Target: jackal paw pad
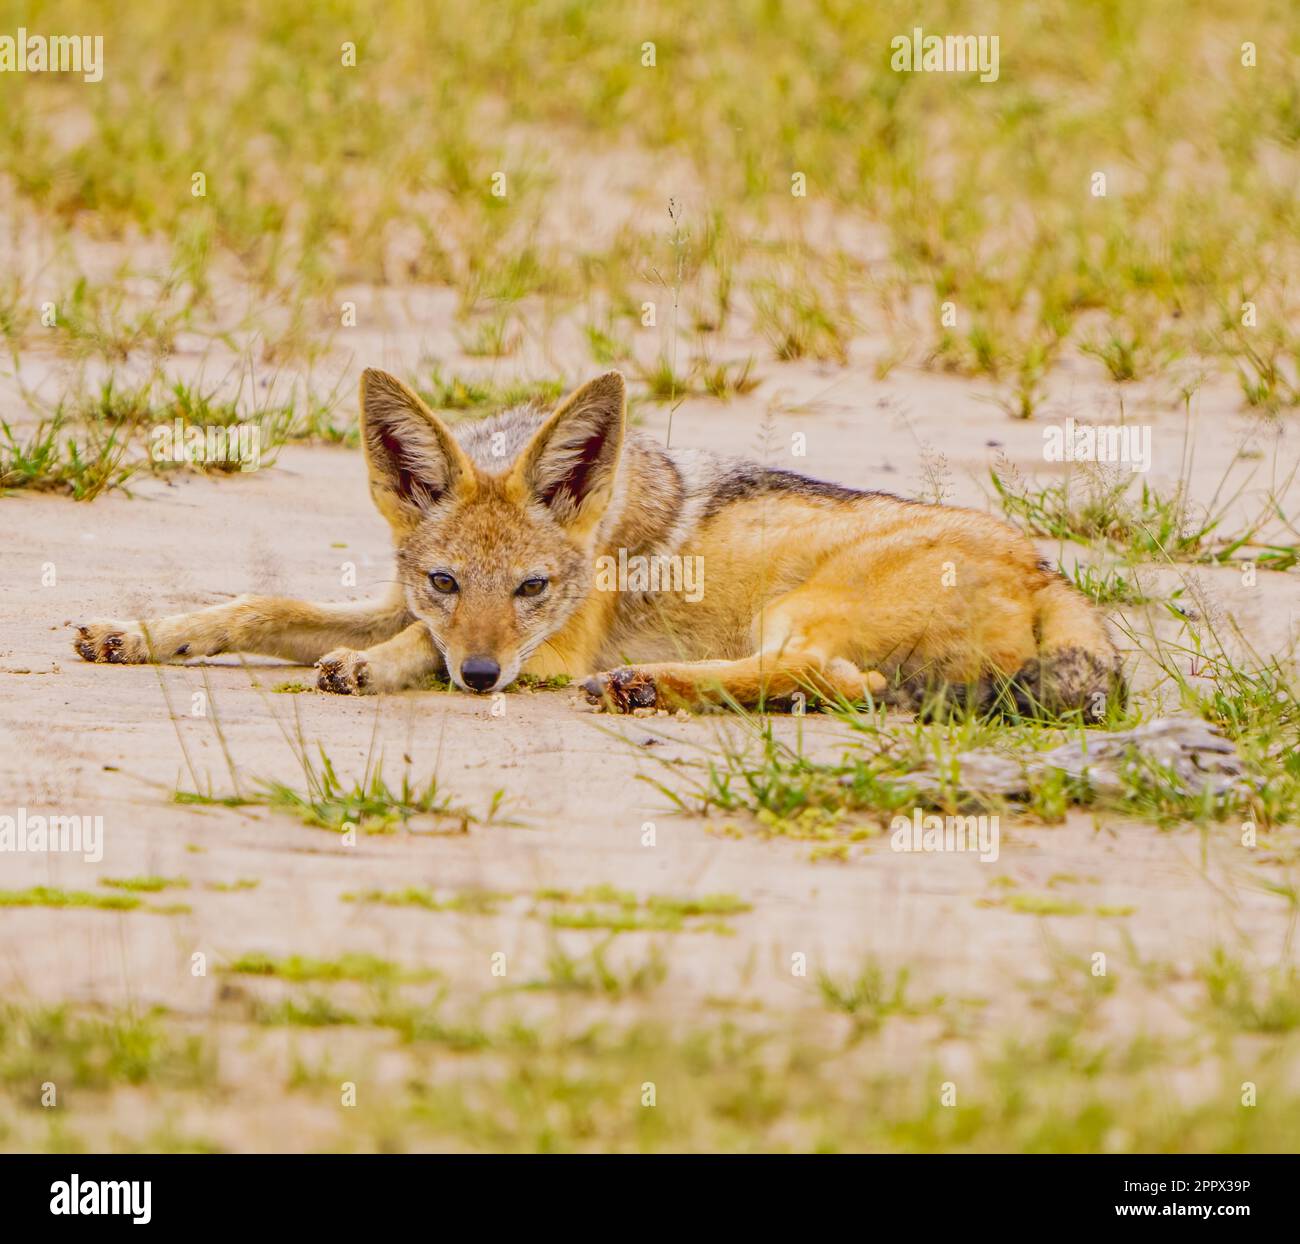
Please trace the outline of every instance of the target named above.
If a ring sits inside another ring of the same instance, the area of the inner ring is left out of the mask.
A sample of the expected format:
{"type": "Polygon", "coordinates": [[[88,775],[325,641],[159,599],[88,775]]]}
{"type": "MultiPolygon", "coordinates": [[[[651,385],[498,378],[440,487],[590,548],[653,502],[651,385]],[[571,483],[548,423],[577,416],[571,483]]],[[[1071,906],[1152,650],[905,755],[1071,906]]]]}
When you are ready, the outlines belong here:
{"type": "Polygon", "coordinates": [[[147,646],[143,635],[121,623],[113,622],[94,622],[77,626],[77,636],[73,641],[74,650],[86,661],[96,663],[114,663],[129,664],[146,663],[148,659],[147,646]]]}
{"type": "Polygon", "coordinates": [[[318,671],[317,690],[337,694],[364,694],[370,682],[370,672],[368,662],[363,653],[344,648],[335,650],[320,659],[315,665],[318,671]]]}
{"type": "Polygon", "coordinates": [[[595,704],[604,703],[614,711],[626,713],[642,708],[654,708],[657,703],[657,693],[653,676],[632,666],[594,675],[581,684],[589,702],[595,704]]]}

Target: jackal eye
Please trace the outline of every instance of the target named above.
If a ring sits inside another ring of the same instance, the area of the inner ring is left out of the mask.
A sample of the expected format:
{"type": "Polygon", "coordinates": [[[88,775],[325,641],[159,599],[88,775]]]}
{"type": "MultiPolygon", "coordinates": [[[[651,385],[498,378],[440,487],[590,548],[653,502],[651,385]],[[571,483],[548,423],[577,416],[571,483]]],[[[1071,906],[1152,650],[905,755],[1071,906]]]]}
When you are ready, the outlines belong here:
{"type": "Polygon", "coordinates": [[[431,572],[429,576],[431,584],[436,591],[443,594],[451,594],[458,591],[458,584],[453,576],[445,572],[431,572]]]}
{"type": "Polygon", "coordinates": [[[533,577],[524,581],[516,591],[516,595],[523,597],[537,597],[548,587],[548,580],[543,577],[533,577]]]}

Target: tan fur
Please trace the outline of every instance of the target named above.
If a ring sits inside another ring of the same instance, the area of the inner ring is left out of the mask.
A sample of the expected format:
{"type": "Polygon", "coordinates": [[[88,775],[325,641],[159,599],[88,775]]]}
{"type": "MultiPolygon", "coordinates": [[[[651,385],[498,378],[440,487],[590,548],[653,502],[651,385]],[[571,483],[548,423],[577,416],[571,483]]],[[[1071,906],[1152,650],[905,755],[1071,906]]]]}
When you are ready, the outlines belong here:
{"type": "Polygon", "coordinates": [[[872,696],[915,705],[955,688],[967,701],[1100,717],[1119,684],[1117,656],[1098,612],[1064,580],[1041,565],[1032,542],[1003,522],[971,510],[915,504],[881,493],[859,492],[729,459],[663,449],[627,430],[623,377],[611,372],[583,386],[547,417],[525,407],[454,434],[404,385],[382,372],[367,371],[361,382],[362,431],[372,495],[394,532],[399,586],[381,601],[329,606],[253,596],[216,608],[139,623],[99,622],[80,628],[76,649],[89,661],[181,660],[241,650],[318,663],[320,689],[344,693],[400,690],[445,670],[460,687],[497,691],[521,673],[582,677],[589,696],[618,709],[787,699],[800,691],[854,700],[872,696]],[[700,559],[703,590],[602,590],[598,558],[617,559],[700,559]]]}

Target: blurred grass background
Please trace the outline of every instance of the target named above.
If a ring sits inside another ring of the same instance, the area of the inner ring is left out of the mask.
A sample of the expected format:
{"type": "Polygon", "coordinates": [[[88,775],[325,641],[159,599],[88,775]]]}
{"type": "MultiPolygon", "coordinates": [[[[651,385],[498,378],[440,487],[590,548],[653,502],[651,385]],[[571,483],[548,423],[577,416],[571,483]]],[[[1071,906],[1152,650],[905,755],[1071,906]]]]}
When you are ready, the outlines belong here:
{"type": "MultiPolygon", "coordinates": [[[[1033,414],[1035,383],[1067,347],[1090,349],[1120,381],[1158,372],[1179,356],[1203,357],[1240,375],[1244,400],[1273,409],[1296,401],[1296,250],[1300,237],[1300,17],[1285,0],[1255,0],[1226,9],[1210,0],[1046,0],[1031,4],[744,0],[717,7],[665,0],[633,5],[483,0],[471,6],[316,2],[105,5],[2,1],[0,30],[103,33],[106,67],[101,84],[52,75],[0,74],[0,174],[15,196],[61,226],[109,239],[160,238],[170,249],[169,277],[192,318],[211,295],[213,261],[299,312],[306,333],[334,312],[319,305],[340,283],[430,283],[454,286],[463,315],[502,315],[533,300],[584,310],[594,333],[617,342],[619,318],[637,315],[649,272],[681,288],[686,333],[753,332],[775,356],[841,360],[863,332],[894,339],[881,368],[903,361],[1005,379],[1025,400],[1016,413],[1033,414]],[[1001,77],[890,71],[890,39],[921,24],[928,33],[998,34],[1001,77]],[[687,246],[664,215],[670,196],[685,204],[687,246]],[[608,227],[593,230],[581,213],[595,202],[608,227]],[[941,325],[940,304],[953,301],[959,324],[941,325]],[[793,173],[807,176],[807,198],[791,196],[793,173]],[[206,198],[189,193],[196,170],[207,176],[206,198]],[[1241,325],[1246,301],[1258,303],[1256,326],[1241,325]],[[507,174],[507,195],[493,196],[493,173],[507,174]],[[1105,198],[1091,194],[1095,172],[1108,178],[1105,198]],[[1244,42],[1256,44],[1256,66],[1242,66],[1244,42]],[[346,42],[356,44],[356,67],[342,65],[346,42]]],[[[27,327],[11,276],[4,324],[12,340],[27,327]]],[[[487,327],[482,349],[509,346],[510,331],[487,327]]]]}

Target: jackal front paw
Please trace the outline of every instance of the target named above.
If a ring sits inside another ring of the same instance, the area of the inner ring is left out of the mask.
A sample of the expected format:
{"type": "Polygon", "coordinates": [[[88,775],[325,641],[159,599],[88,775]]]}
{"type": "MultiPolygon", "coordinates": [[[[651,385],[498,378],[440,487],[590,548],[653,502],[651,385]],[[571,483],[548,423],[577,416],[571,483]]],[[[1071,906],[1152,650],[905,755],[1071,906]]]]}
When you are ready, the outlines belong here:
{"type": "Polygon", "coordinates": [[[345,648],[341,648],[328,653],[315,664],[318,672],[317,685],[318,690],[338,694],[365,694],[372,678],[366,656],[361,652],[345,648]]]}
{"type": "Polygon", "coordinates": [[[626,713],[641,708],[655,708],[658,700],[656,686],[652,675],[634,667],[624,667],[617,670],[596,674],[583,681],[582,688],[591,704],[603,703],[613,711],[626,713]]]}
{"type": "Polygon", "coordinates": [[[94,622],[77,626],[77,635],[73,642],[74,649],[85,661],[99,663],[119,663],[126,664],[147,663],[149,659],[147,644],[143,634],[135,627],[119,622],[94,622]]]}

